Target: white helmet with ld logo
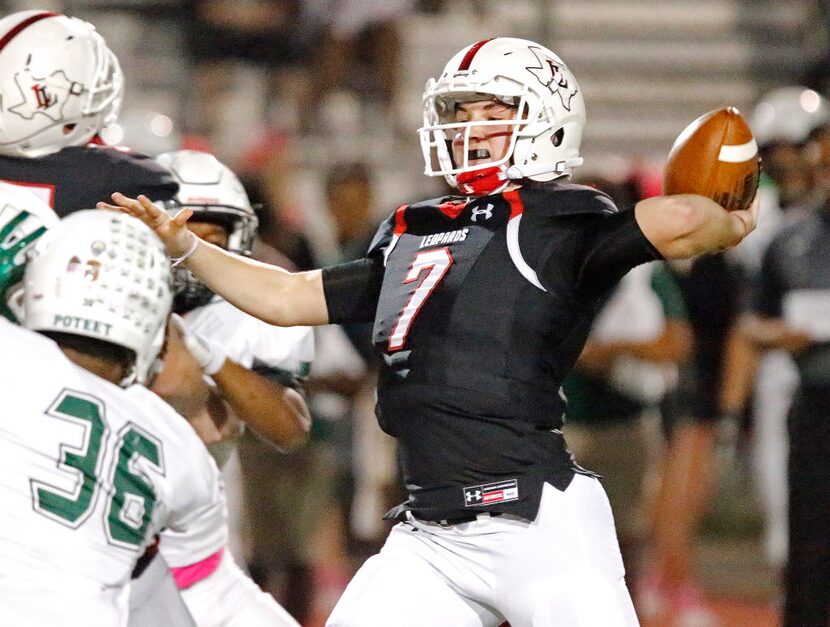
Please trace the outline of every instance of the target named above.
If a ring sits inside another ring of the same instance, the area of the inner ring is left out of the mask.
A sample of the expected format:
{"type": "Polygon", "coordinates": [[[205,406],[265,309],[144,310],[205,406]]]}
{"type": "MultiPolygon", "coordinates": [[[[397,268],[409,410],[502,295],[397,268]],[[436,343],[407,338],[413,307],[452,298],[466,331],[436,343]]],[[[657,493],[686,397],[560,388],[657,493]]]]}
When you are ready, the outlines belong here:
{"type": "Polygon", "coordinates": [[[0,20],[0,123],[0,155],[36,157],[52,153],[66,147],[86,144],[105,126],[115,120],[123,97],[123,76],[117,59],[93,25],[80,19],[42,11],[21,11],[0,20]]]}
{"type": "Polygon", "coordinates": [[[449,184],[466,193],[491,193],[510,180],[548,181],[567,175],[582,162],[579,151],[585,119],[585,107],[581,91],[572,73],[561,59],[547,48],[528,40],[513,38],[497,38],[478,42],[461,50],[448,63],[439,78],[428,80],[424,95],[424,125],[419,131],[426,167],[425,174],[432,176],[444,175],[449,184]],[[471,130],[475,126],[506,124],[513,128],[507,152],[500,158],[470,166],[468,148],[471,130]],[[455,109],[459,103],[488,99],[497,100],[517,109],[516,119],[510,120],[455,122],[455,109]],[[462,163],[455,163],[450,144],[455,139],[464,142],[464,157],[462,163]]]}

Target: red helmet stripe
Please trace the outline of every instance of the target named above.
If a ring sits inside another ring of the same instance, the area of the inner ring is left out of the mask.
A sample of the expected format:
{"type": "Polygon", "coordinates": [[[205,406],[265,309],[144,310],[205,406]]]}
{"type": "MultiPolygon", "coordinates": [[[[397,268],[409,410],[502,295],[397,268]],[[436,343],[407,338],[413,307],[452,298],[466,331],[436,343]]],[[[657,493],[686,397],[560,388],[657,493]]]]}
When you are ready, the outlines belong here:
{"type": "Polygon", "coordinates": [[[471,46],[463,58],[457,71],[464,71],[468,70],[474,58],[480,49],[488,42],[493,40],[493,38],[480,41],[471,46]]]}
{"type": "Polygon", "coordinates": [[[0,51],[2,51],[14,37],[29,26],[41,20],[49,17],[58,16],[59,14],[48,12],[34,14],[14,27],[5,35],[0,40],[0,51]]]}

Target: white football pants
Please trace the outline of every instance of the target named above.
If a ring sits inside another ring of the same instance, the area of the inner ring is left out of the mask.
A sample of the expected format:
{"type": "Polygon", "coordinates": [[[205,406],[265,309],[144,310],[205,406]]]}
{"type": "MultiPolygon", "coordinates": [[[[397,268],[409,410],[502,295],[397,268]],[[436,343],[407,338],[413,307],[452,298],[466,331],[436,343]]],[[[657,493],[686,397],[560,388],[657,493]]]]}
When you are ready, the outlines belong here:
{"type": "Polygon", "coordinates": [[[760,498],[765,515],[765,541],[767,557],[773,565],[782,566],[786,563],[788,551],[788,486],[787,469],[789,449],[789,437],[787,429],[787,418],[799,380],[798,371],[791,357],[784,351],[775,350],[766,352],[761,359],[756,377],[754,404],[753,465],[760,498]]]}
{"type": "Polygon", "coordinates": [[[368,560],[357,573],[336,606],[326,626],[335,627],[496,627],[507,619],[513,627],[626,627],[639,625],[624,578],[624,571],[608,499],[598,479],[578,474],[564,493],[545,483],[539,514],[532,523],[509,515],[494,517],[482,513],[475,521],[446,526],[413,518],[394,526],[381,552],[368,560]]]}

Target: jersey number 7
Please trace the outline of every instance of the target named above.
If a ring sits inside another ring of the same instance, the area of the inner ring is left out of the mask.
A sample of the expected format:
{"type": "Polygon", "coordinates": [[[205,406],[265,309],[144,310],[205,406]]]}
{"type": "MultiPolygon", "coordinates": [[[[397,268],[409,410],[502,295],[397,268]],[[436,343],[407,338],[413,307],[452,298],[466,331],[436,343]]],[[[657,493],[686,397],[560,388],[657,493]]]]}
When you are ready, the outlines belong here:
{"type": "Polygon", "coordinates": [[[415,318],[433,291],[446,274],[453,262],[452,255],[448,247],[426,251],[422,251],[417,254],[402,283],[407,284],[418,280],[426,269],[426,275],[412,294],[397,321],[389,338],[388,347],[390,351],[398,350],[403,347],[412,324],[415,318]]]}

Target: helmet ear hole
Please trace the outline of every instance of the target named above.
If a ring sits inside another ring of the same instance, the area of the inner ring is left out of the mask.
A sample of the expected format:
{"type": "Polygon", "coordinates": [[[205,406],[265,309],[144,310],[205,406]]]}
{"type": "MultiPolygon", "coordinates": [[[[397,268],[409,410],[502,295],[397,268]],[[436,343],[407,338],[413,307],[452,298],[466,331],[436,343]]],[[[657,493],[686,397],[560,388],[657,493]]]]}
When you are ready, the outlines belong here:
{"type": "Polygon", "coordinates": [[[563,140],[564,136],[564,128],[560,128],[559,130],[554,133],[551,137],[551,142],[554,147],[560,146],[563,140]]]}

